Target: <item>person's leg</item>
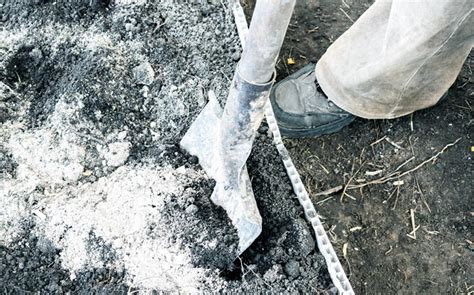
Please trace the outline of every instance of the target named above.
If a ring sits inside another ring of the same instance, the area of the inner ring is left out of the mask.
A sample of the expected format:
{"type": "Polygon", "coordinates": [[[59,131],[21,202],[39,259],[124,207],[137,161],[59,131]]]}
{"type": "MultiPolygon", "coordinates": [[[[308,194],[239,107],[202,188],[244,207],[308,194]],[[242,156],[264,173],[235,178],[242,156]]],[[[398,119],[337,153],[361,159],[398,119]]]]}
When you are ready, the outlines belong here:
{"type": "Polygon", "coordinates": [[[400,0],[386,1],[378,0],[346,32],[331,45],[316,66],[316,76],[320,86],[329,99],[342,109],[356,116],[373,119],[382,118],[395,118],[434,105],[453,83],[474,43],[473,0],[420,0],[416,1],[400,0]]]}

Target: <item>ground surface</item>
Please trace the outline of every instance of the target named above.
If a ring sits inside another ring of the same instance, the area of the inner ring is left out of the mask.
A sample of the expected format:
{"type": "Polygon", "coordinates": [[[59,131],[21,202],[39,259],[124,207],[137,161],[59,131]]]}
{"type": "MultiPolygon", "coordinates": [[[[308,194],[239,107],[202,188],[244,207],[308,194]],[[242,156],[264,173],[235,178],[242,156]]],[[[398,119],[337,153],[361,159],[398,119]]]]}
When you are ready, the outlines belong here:
{"type": "MultiPolygon", "coordinates": [[[[224,99],[240,50],[231,14],[223,5],[167,5],[137,1],[7,1],[2,7],[0,17],[6,28],[0,33],[1,163],[4,188],[0,197],[0,291],[11,294],[33,292],[56,293],[125,292],[155,289],[159,291],[333,292],[324,262],[314,245],[314,240],[298,204],[264,124],[260,129],[248,166],[257,202],[264,220],[264,233],[241,258],[232,263],[236,247],[235,231],[222,211],[208,201],[213,185],[200,168],[196,160],[179,149],[178,142],[205,103],[207,90],[214,89],[220,100],[224,99]]],[[[358,120],[338,134],[314,139],[285,141],[340,255],[346,247],[344,263],[356,293],[467,293],[473,284],[472,223],[472,74],[470,57],[445,102],[405,118],[388,121],[358,120]],[[360,184],[386,175],[414,156],[400,171],[407,171],[455,141],[453,146],[419,169],[381,184],[366,185],[362,190],[347,190],[341,202],[342,190],[330,195],[317,194],[340,185],[360,184]],[[415,213],[416,240],[406,236],[411,232],[410,209],[415,213]]],[[[328,46],[370,5],[368,1],[299,1],[277,66],[279,80],[309,62],[316,62],[328,46]],[[296,64],[286,65],[287,57],[292,57],[296,64]]]]}
{"type": "MultiPolygon", "coordinates": [[[[327,230],[331,232],[332,240],[342,258],[344,244],[347,249],[344,263],[356,292],[360,294],[388,294],[392,293],[411,294],[448,294],[472,292],[474,282],[472,278],[474,259],[473,253],[472,162],[473,124],[472,111],[474,91],[472,69],[474,58],[472,51],[460,75],[450,90],[447,100],[432,108],[395,120],[357,120],[340,133],[315,139],[287,140],[285,142],[320,214],[325,218],[327,230]],[[418,169],[400,178],[396,177],[382,184],[369,184],[360,189],[348,190],[342,199],[343,187],[348,184],[357,185],[384,177],[410,159],[399,171],[407,171],[435,155],[447,145],[453,142],[457,143],[418,169]],[[414,212],[415,226],[420,226],[416,232],[416,240],[407,236],[412,230],[410,210],[414,212]],[[328,195],[317,194],[342,185],[336,192],[328,195]]],[[[309,62],[315,63],[329,45],[353,23],[373,1],[320,1],[299,1],[280,55],[278,67],[279,78],[285,77],[309,62]],[[289,65],[285,62],[290,56],[295,60],[295,65],[289,65]]],[[[247,13],[253,4],[249,3],[247,13]]]]}

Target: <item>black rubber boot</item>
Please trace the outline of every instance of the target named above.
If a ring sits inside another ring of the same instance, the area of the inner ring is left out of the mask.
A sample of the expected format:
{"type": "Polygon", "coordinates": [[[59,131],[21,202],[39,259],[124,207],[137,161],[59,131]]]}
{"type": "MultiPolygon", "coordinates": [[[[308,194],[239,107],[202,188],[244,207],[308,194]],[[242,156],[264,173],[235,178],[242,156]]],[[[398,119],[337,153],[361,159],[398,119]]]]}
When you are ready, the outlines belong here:
{"type": "Polygon", "coordinates": [[[273,87],[270,95],[270,99],[281,134],[284,136],[295,138],[300,137],[313,137],[336,132],[351,123],[356,117],[338,107],[328,99],[319,87],[315,75],[315,64],[309,64],[278,83],[273,87]]]}

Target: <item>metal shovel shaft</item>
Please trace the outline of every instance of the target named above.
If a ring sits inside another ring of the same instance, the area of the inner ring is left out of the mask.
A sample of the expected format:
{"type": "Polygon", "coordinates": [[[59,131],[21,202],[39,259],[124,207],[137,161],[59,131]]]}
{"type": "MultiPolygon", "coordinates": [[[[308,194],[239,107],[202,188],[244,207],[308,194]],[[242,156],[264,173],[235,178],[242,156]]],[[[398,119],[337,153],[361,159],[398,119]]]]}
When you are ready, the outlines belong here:
{"type": "Polygon", "coordinates": [[[264,83],[270,81],[274,71],[275,66],[294,7],[296,0],[258,0],[253,13],[245,46],[239,66],[239,71],[243,79],[252,83],[264,83]]]}

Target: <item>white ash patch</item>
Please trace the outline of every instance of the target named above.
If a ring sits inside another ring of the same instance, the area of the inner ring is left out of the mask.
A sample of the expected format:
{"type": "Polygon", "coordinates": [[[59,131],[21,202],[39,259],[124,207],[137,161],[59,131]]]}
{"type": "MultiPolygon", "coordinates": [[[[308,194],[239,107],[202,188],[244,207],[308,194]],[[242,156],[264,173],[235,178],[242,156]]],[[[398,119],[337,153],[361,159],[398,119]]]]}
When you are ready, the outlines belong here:
{"type": "Polygon", "coordinates": [[[85,149],[80,145],[80,141],[75,133],[71,132],[74,128],[69,124],[67,118],[73,116],[82,106],[80,97],[73,103],[65,103],[64,100],[60,100],[55,107],[55,110],[49,119],[47,124],[42,128],[24,131],[20,128],[9,134],[9,141],[7,146],[18,165],[17,170],[17,180],[24,183],[23,191],[29,191],[37,185],[62,185],[77,181],[84,169],[82,165],[85,154],[85,149]]]}
{"type": "Polygon", "coordinates": [[[105,148],[99,145],[98,150],[101,155],[106,161],[106,165],[116,167],[123,165],[128,158],[131,145],[129,142],[123,141],[125,142],[115,142],[108,144],[105,148]]]}
{"type": "Polygon", "coordinates": [[[69,124],[69,119],[77,116],[82,107],[82,100],[79,96],[72,99],[60,98],[54,110],[42,127],[33,129],[15,128],[4,133],[8,139],[7,148],[17,164],[16,177],[5,181],[4,194],[0,199],[0,243],[7,246],[20,228],[21,219],[35,218],[37,234],[46,238],[60,249],[62,266],[71,271],[71,279],[80,271],[102,267],[125,269],[127,273],[127,283],[138,288],[166,291],[177,290],[185,292],[195,292],[201,288],[204,282],[216,281],[205,276],[206,269],[194,267],[191,262],[191,251],[183,247],[181,240],[176,239],[172,229],[180,229],[178,225],[160,223],[164,200],[182,194],[187,183],[205,177],[204,173],[189,169],[176,171],[170,167],[157,167],[153,165],[122,166],[129,155],[130,143],[124,140],[128,133],[118,130],[106,137],[105,141],[98,145],[99,157],[106,161],[106,165],[119,168],[107,176],[101,177],[93,183],[78,183],[78,179],[86,172],[83,166],[85,154],[84,139],[78,130],[89,123],[82,121],[81,126],[69,124]],[[113,260],[106,260],[102,257],[103,247],[91,247],[90,240],[91,233],[100,238],[115,256],[113,260]],[[154,226],[152,238],[149,231],[150,223],[154,226]],[[42,187],[44,192],[37,192],[37,187],[42,187]]]}
{"type": "Polygon", "coordinates": [[[80,101],[69,105],[60,100],[47,124],[42,128],[27,130],[23,122],[11,122],[1,128],[1,140],[6,143],[5,147],[11,154],[13,159],[17,164],[15,177],[7,177],[3,179],[0,200],[0,243],[7,246],[20,228],[20,221],[32,214],[33,210],[31,204],[35,199],[47,197],[51,188],[60,187],[77,181],[84,169],[82,163],[85,152],[84,147],[80,145],[78,137],[72,132],[71,126],[67,124],[66,118],[80,109],[80,101]],[[46,191],[42,194],[35,191],[37,187],[44,187],[46,191]]]}
{"type": "Polygon", "coordinates": [[[5,245],[3,246],[9,247],[14,239],[19,230],[20,223],[24,216],[28,214],[29,209],[29,205],[27,201],[18,194],[14,193],[11,193],[12,186],[15,184],[10,183],[12,182],[4,179],[0,185],[0,245],[5,245]]]}
{"type": "Polygon", "coordinates": [[[10,53],[14,51],[14,50],[18,45],[19,42],[23,40],[27,33],[27,31],[25,28],[21,28],[21,29],[13,31],[4,29],[0,30],[0,52],[1,52],[3,56],[0,56],[0,65],[2,61],[7,60],[4,51],[10,50],[10,53]]]}
{"type": "MultiPolygon", "coordinates": [[[[95,32],[87,31],[82,34],[81,33],[81,37],[78,41],[79,45],[84,47],[89,50],[93,52],[95,52],[100,49],[105,48],[114,48],[114,42],[110,36],[102,32],[95,32]]],[[[91,28],[95,30],[97,28],[91,28]]]]}
{"type": "Polygon", "coordinates": [[[9,144],[9,148],[12,152],[14,159],[19,163],[17,169],[17,180],[24,181],[27,186],[23,188],[27,191],[39,184],[64,184],[76,181],[80,176],[83,170],[81,161],[85,153],[83,148],[77,145],[74,137],[69,134],[57,135],[52,130],[38,129],[38,130],[16,133],[11,136],[9,144]]]}
{"type": "Polygon", "coordinates": [[[135,5],[139,6],[140,5],[144,5],[146,2],[146,0],[115,0],[114,3],[117,6],[124,6],[135,5]]]}
{"type": "Polygon", "coordinates": [[[88,268],[105,266],[98,255],[88,247],[88,238],[90,231],[102,238],[106,243],[111,245],[118,259],[106,267],[124,267],[127,271],[130,285],[142,288],[151,288],[165,291],[178,290],[189,292],[198,290],[200,281],[204,279],[204,269],[192,267],[190,251],[180,248],[180,242],[171,242],[173,225],[160,223],[160,211],[163,207],[165,198],[181,194],[184,190],[184,184],[194,178],[205,177],[202,173],[187,168],[187,175],[180,174],[170,167],[153,168],[148,166],[122,166],[108,176],[101,178],[93,184],[85,183],[74,188],[62,191],[53,198],[45,198],[38,203],[47,220],[38,223],[42,233],[62,250],[61,259],[64,266],[73,272],[88,268]],[[151,223],[155,226],[153,238],[148,234],[151,223]]]}

